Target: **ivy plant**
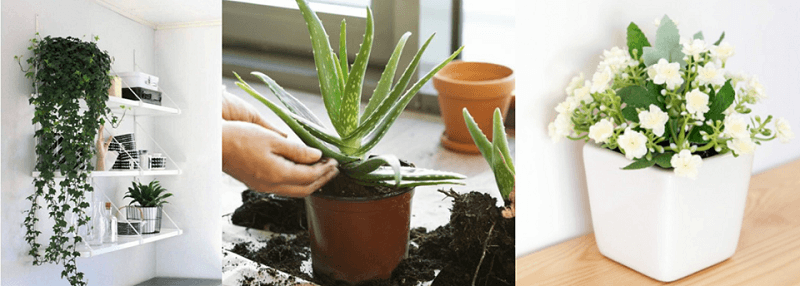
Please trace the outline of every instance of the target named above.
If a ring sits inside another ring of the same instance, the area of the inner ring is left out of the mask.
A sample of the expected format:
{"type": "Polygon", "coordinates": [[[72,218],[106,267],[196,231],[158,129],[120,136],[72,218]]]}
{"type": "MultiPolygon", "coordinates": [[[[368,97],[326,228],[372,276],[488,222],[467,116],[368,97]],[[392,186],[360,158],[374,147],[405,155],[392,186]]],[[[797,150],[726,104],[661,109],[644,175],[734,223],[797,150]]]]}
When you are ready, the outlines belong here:
{"type": "MultiPolygon", "coordinates": [[[[32,203],[30,209],[26,211],[24,226],[26,230],[25,239],[31,248],[29,253],[34,259],[34,265],[52,263],[64,265],[60,276],[73,285],[87,285],[84,274],[77,269],[76,259],[80,254],[76,248],[83,240],[78,234],[78,228],[87,225],[89,218],[86,212],[89,205],[85,200],[85,193],[94,191],[89,179],[95,137],[98,129],[109,117],[111,111],[106,105],[110,83],[109,73],[112,60],[108,53],[99,49],[96,43],[98,36],[89,42],[73,37],[40,37],[38,33],[30,42],[31,56],[25,60],[27,67],[22,69],[27,78],[31,79],[34,94],[28,102],[35,107],[32,123],[39,126],[34,135],[37,140],[35,151],[37,156],[36,169],[41,174],[34,179],[35,192],[26,198],[32,203]],[[39,244],[40,232],[37,228],[37,212],[44,207],[53,223],[52,233],[46,245],[39,244]],[[68,213],[76,217],[75,224],[69,224],[66,220],[68,213]],[[86,107],[81,109],[81,103],[85,103],[86,107]]],[[[22,55],[14,57],[22,67],[22,55]]],[[[116,123],[116,117],[111,116],[111,122],[116,123]]]]}

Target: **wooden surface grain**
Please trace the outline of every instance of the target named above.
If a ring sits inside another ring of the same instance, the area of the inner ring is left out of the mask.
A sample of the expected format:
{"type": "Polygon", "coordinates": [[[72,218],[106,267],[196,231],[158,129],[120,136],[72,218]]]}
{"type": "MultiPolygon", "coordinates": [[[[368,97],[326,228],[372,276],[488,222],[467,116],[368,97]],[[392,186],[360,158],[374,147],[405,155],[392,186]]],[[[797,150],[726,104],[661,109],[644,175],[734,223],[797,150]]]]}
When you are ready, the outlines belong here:
{"type": "Polygon", "coordinates": [[[593,233],[588,234],[545,249],[517,260],[516,269],[516,285],[719,285],[800,285],[800,159],[754,176],[751,179],[740,240],[735,255],[723,262],[671,283],[665,283],[654,280],[602,256],[598,250],[593,233]]]}

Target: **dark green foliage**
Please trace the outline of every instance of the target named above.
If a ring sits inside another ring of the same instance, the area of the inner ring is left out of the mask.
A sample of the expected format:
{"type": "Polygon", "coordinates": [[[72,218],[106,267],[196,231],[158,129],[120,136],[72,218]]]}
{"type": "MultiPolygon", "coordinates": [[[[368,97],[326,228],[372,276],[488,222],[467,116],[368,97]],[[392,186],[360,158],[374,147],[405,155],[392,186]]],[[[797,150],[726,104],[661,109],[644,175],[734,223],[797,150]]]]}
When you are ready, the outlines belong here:
{"type": "MultiPolygon", "coordinates": [[[[28,68],[22,71],[31,79],[35,95],[29,101],[35,108],[32,123],[41,127],[33,134],[37,141],[35,152],[38,158],[36,168],[41,174],[34,179],[35,192],[27,198],[31,203],[24,222],[26,230],[25,239],[31,248],[29,253],[34,259],[34,266],[49,263],[62,264],[64,268],[60,276],[67,279],[71,285],[86,285],[83,273],[78,272],[75,259],[79,254],[75,246],[83,241],[77,234],[77,227],[85,225],[89,222],[85,210],[90,205],[84,201],[84,193],[94,191],[89,181],[89,172],[92,168],[91,157],[84,154],[93,154],[94,140],[98,129],[105,121],[111,110],[106,107],[107,91],[110,85],[109,74],[111,66],[111,58],[108,53],[99,49],[94,41],[88,42],[73,37],[61,38],[46,37],[42,39],[37,34],[28,49],[33,53],[26,61],[28,68]],[[36,212],[40,209],[39,200],[45,201],[49,217],[54,220],[53,232],[43,254],[39,252],[42,245],[37,242],[40,231],[36,230],[36,212]],[[77,225],[69,225],[65,219],[69,212],[77,217],[77,225]],[[61,149],[58,153],[53,147],[59,137],[63,138],[60,143],[61,149]],[[55,177],[58,170],[64,178],[57,181],[55,177]],[[80,102],[86,102],[87,109],[80,110],[80,102]],[[75,168],[75,166],[88,166],[88,168],[75,168]]],[[[22,67],[21,56],[16,58],[22,67]]]]}
{"type": "Polygon", "coordinates": [[[168,202],[165,199],[172,196],[172,193],[165,193],[166,189],[162,187],[158,181],[154,180],[147,185],[137,182],[132,182],[132,187],[129,187],[127,194],[122,198],[131,198],[133,201],[129,204],[132,205],[135,203],[142,207],[159,207],[168,202]]]}
{"type": "Polygon", "coordinates": [[[643,48],[651,46],[651,45],[645,35],[635,23],[631,22],[627,29],[627,43],[629,52],[632,58],[638,58],[642,56],[643,52],[643,48]]]}

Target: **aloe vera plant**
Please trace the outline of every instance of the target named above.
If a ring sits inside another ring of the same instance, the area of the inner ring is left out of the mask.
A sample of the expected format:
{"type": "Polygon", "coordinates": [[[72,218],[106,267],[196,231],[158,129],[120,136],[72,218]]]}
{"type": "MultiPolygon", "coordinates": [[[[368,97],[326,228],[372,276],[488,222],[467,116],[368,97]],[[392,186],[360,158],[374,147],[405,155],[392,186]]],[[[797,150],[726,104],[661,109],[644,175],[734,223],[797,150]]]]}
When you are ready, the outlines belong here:
{"type": "Polygon", "coordinates": [[[307,145],[321,150],[324,156],[336,159],[342,172],[363,185],[410,187],[423,185],[460,184],[457,180],[466,178],[462,174],[401,166],[399,159],[393,155],[383,155],[367,157],[368,152],[377,145],[400,114],[420,89],[437,72],[461,53],[462,47],[411,86],[407,88],[425,50],[432,39],[432,34],[416,54],[397,82],[393,82],[403,48],[411,34],[407,32],[401,37],[392,54],[365,109],[361,112],[360,104],[364,78],[374,38],[374,26],[372,12],[367,8],[366,29],[362,43],[353,63],[348,62],[346,47],[346,22],[342,20],[338,56],[332,49],[326,32],[315,12],[311,10],[306,0],[296,0],[308,28],[311,39],[321,93],[329,119],[335,130],[327,130],[318,118],[303,103],[287,92],[270,77],[260,72],[250,73],[262,80],[276,96],[284,106],[276,104],[255,90],[238,75],[234,73],[239,80],[236,84],[265,105],[280,117],[307,145]]]}
{"type": "Polygon", "coordinates": [[[501,113],[499,108],[495,109],[493,116],[493,141],[489,141],[466,108],[464,108],[463,113],[464,119],[470,133],[479,150],[489,164],[494,174],[496,182],[501,194],[505,200],[511,200],[513,210],[513,194],[515,187],[515,170],[512,157],[510,153],[506,134],[501,113]]]}

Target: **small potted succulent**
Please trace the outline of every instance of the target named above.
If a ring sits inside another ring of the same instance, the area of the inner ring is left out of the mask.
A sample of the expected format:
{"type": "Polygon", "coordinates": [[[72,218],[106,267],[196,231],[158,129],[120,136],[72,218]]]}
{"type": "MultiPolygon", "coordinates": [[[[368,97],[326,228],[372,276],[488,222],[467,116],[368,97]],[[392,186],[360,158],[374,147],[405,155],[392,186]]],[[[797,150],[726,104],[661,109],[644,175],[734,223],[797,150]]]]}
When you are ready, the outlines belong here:
{"type": "Polygon", "coordinates": [[[129,209],[126,216],[127,220],[142,220],[143,222],[141,233],[144,234],[159,233],[161,228],[162,214],[162,206],[167,203],[166,199],[174,195],[166,191],[157,180],[153,180],[149,184],[145,184],[134,181],[123,198],[131,198],[132,200],[129,205],[129,209]]]}
{"type": "Polygon", "coordinates": [[[560,113],[548,128],[553,139],[567,138],[585,141],[584,160],[592,218],[598,248],[603,255],[657,280],[668,282],[676,280],[731,257],[734,253],[738,242],[756,145],[778,138],[785,143],[794,136],[786,120],[751,116],[751,106],[767,98],[764,89],[757,77],[729,72],[725,64],[734,53],[734,47],[724,41],[724,34],[712,44],[699,31],[691,38],[681,38],[675,23],[665,16],[660,21],[653,46],[634,22],[628,26],[627,51],[616,47],[603,52],[603,59],[591,81],[584,81],[581,76],[574,78],[567,88],[567,99],[555,108],[560,113]]]}
{"type": "Polygon", "coordinates": [[[321,150],[324,156],[337,160],[341,174],[305,200],[311,241],[312,261],[315,276],[353,283],[374,279],[388,279],[394,269],[407,254],[411,205],[414,187],[424,185],[457,184],[465,177],[460,174],[417,168],[391,155],[367,156],[368,152],[377,145],[413,97],[432,76],[460,53],[461,48],[407,89],[420,61],[421,56],[431,40],[432,35],[419,50],[398,81],[394,82],[395,74],[400,56],[410,33],[404,34],[397,44],[365,109],[361,112],[360,104],[364,77],[373,41],[374,24],[371,10],[367,7],[366,30],[361,47],[353,63],[348,62],[345,41],[345,21],[341,24],[339,54],[334,53],[328,40],[328,36],[315,12],[311,10],[305,0],[296,0],[309,30],[323,101],[334,130],[327,130],[316,116],[302,103],[287,92],[268,76],[258,72],[251,73],[263,81],[279,99],[283,106],[274,103],[256,91],[240,78],[236,84],[264,104],[282,119],[307,145],[321,150]]]}

